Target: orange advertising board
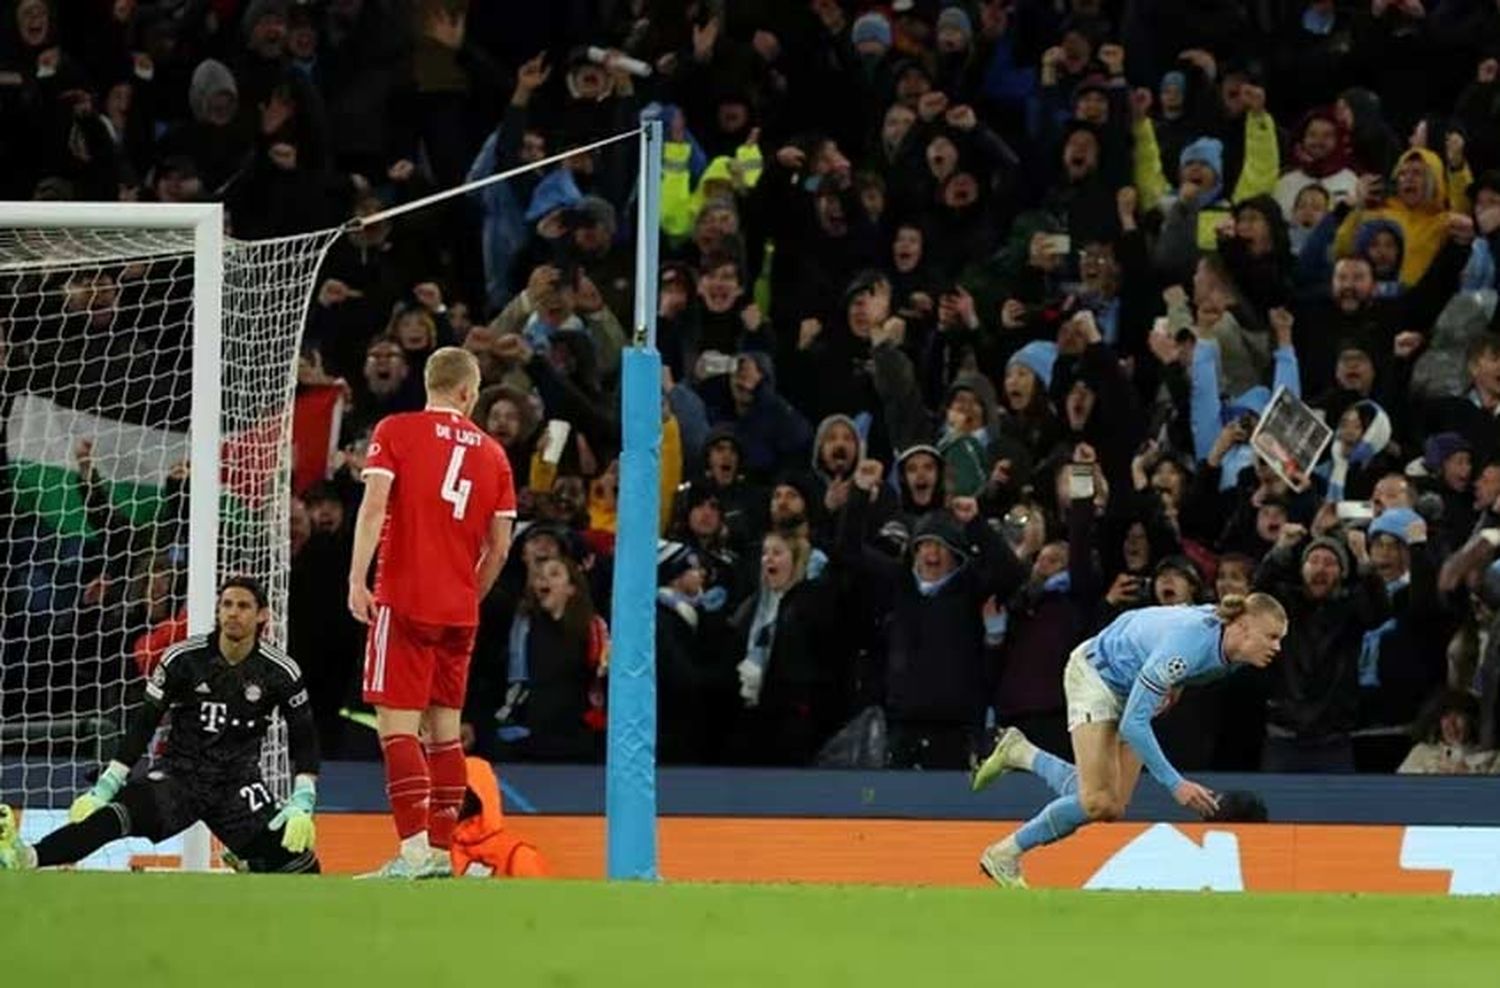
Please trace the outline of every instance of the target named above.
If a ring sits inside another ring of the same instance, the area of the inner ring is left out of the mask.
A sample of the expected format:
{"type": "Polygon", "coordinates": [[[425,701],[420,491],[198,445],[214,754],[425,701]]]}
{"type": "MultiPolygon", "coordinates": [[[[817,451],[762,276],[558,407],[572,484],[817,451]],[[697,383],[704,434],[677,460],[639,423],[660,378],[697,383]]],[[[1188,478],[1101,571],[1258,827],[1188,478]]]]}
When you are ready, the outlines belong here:
{"type": "MultiPolygon", "coordinates": [[[[1033,886],[1076,888],[1156,888],[1283,892],[1500,893],[1500,828],[1305,825],[1297,824],[1232,825],[1115,823],[1087,827],[1066,841],[1036,850],[1026,858],[1026,876],[1033,886]]],[[[663,817],[658,824],[660,872],[668,880],[953,885],[984,884],[976,862],[983,847],[1019,826],[1014,822],[965,822],[904,820],[663,817]]],[[[511,816],[508,821],[518,835],[541,849],[556,877],[601,878],[604,874],[605,823],[602,817],[511,816]]],[[[395,836],[388,818],[377,815],[320,815],[319,851],[326,872],[347,873],[375,868],[394,850],[395,836]]]]}

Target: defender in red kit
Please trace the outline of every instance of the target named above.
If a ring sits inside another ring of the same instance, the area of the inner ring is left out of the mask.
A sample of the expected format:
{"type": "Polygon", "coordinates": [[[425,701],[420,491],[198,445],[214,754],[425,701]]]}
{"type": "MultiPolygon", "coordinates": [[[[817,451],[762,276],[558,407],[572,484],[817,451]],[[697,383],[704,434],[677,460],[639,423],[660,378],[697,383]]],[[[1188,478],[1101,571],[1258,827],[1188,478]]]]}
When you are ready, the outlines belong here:
{"type": "Polygon", "coordinates": [[[370,443],[349,578],[349,607],[355,618],[369,626],[363,678],[364,699],[375,706],[387,777],[387,791],[401,845],[399,854],[370,877],[429,878],[450,875],[449,849],[464,793],[466,772],[460,738],[460,722],[480,602],[493,586],[508,552],[516,511],[513,477],[503,448],[469,419],[481,385],[476,358],[463,349],[447,347],[432,354],[424,371],[428,405],[423,411],[391,415],[378,423],[370,443]],[[368,587],[369,567],[379,545],[374,593],[368,587]]]}

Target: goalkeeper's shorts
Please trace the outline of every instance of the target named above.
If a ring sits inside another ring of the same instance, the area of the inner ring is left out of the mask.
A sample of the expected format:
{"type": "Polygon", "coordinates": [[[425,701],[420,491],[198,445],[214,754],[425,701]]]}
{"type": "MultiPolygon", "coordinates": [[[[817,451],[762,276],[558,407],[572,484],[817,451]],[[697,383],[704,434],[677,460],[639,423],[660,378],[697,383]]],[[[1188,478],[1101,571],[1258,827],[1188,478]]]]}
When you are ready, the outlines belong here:
{"type": "Polygon", "coordinates": [[[279,806],[258,774],[222,783],[190,782],[158,768],[127,783],[113,804],[126,812],[128,834],[159,843],[202,821],[220,842],[256,872],[317,871],[317,861],[311,852],[295,855],[281,847],[281,834],[267,829],[279,806]]]}

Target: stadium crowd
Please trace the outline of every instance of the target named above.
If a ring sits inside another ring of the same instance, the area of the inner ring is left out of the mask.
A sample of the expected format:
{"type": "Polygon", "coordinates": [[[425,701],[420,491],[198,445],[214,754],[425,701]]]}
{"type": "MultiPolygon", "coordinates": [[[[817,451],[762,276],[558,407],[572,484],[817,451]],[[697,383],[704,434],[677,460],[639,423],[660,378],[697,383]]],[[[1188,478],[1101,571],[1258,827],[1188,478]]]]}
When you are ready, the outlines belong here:
{"type": "MultiPolygon", "coordinates": [[[[558,0],[545,4],[439,0],[15,0],[0,27],[0,194],[13,199],[225,200],[235,236],[256,239],[317,229],[633,129],[644,114],[665,123],[659,322],[664,436],[657,634],[661,757],[666,763],[966,767],[996,723],[1019,725],[1044,749],[1067,753],[1061,672],[1072,648],[1124,609],[1271,589],[1293,619],[1277,663],[1186,697],[1158,720],[1166,752],[1185,770],[1494,772],[1500,709],[1500,432],[1500,313],[1500,3],[1495,0],[890,0],[558,0]],[[1250,449],[1250,434],[1278,388],[1308,403],[1335,435],[1300,492],[1250,449]]],[[[474,419],[506,447],[520,487],[523,525],[502,581],[484,603],[466,719],[469,746],[499,759],[587,761],[602,757],[619,450],[618,372],[632,323],[636,145],[624,140],[341,238],[318,277],[298,386],[345,389],[344,438],[329,477],[293,500],[289,650],[306,669],[326,752],[358,753],[357,731],[339,713],[358,691],[363,635],[342,604],[368,431],[384,415],[420,407],[422,363],[437,346],[457,342],[480,357],[486,386],[474,419]]],[[[94,660],[107,665],[181,631],[171,596],[181,579],[181,532],[121,534],[118,520],[77,551],[111,557],[150,544],[94,660]]]]}

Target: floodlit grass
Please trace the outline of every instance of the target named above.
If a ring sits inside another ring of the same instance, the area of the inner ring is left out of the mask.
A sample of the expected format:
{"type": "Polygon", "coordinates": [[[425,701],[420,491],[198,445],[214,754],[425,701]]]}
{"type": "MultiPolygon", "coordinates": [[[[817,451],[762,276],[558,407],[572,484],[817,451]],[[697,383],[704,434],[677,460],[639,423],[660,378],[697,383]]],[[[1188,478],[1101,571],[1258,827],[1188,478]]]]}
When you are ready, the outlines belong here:
{"type": "Polygon", "coordinates": [[[92,985],[296,988],[385,985],[706,986],[874,985],[1169,986],[1398,986],[1493,983],[1500,968],[1500,900],[1356,896],[1111,893],[829,886],[663,885],[462,880],[416,884],[356,882],[344,878],[35,873],[0,875],[0,969],[8,986],[92,985]]]}

